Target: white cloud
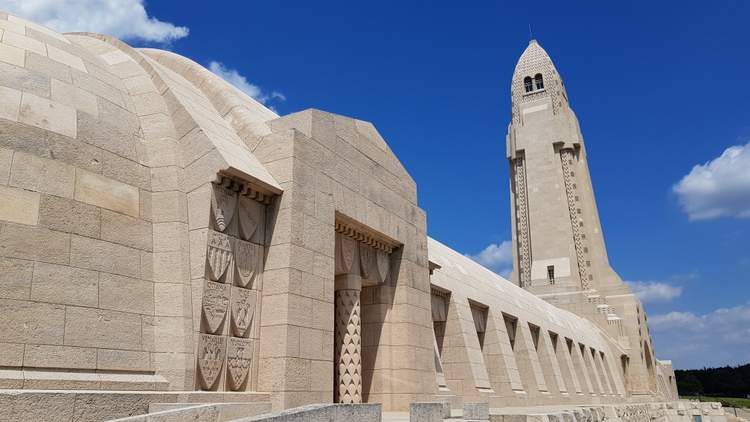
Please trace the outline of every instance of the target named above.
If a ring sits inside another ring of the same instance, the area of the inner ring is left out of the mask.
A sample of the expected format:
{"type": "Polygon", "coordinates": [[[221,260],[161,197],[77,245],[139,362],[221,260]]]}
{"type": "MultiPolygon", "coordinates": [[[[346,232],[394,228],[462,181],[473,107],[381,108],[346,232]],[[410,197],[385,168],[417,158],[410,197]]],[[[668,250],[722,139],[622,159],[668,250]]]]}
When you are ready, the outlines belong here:
{"type": "Polygon", "coordinates": [[[703,315],[697,315],[691,312],[675,312],[649,317],[649,325],[654,335],[655,347],[661,357],[673,360],[678,368],[699,368],[705,366],[717,366],[743,364],[750,361],[750,302],[731,308],[720,308],[703,315]]]}
{"type": "Polygon", "coordinates": [[[697,165],[673,187],[673,191],[677,194],[680,204],[691,220],[700,220],[724,217],[750,218],[750,143],[727,148],[719,157],[701,165],[697,165]]]}
{"type": "Polygon", "coordinates": [[[655,281],[628,281],[627,283],[632,289],[634,294],[640,298],[642,302],[646,303],[661,302],[667,302],[681,295],[682,291],[682,286],[675,286],[668,283],[655,281]]]}
{"type": "Polygon", "coordinates": [[[513,260],[512,245],[511,241],[506,240],[499,244],[491,244],[475,255],[466,255],[470,258],[482,265],[506,278],[508,278],[512,270],[513,264],[513,260]]]}
{"type": "Polygon", "coordinates": [[[246,77],[240,74],[237,70],[228,68],[222,62],[212,61],[209,64],[209,69],[215,74],[242,91],[249,96],[258,101],[265,104],[272,100],[286,101],[286,97],[282,93],[275,91],[268,93],[264,92],[260,87],[248,81],[246,77]]]}
{"type": "Polygon", "coordinates": [[[183,26],[177,26],[168,22],[161,21],[154,17],[147,14],[143,0],[0,0],[0,8],[11,13],[61,32],[95,32],[114,36],[123,39],[135,39],[154,42],[167,42],[182,38],[188,35],[189,29],[183,26]]]}

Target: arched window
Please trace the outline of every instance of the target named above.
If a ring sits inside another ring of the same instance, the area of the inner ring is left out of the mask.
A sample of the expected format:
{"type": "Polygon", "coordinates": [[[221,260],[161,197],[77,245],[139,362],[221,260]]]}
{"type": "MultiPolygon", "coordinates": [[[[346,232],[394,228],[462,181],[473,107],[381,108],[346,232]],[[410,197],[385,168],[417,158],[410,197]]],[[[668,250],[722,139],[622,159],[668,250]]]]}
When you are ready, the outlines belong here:
{"type": "Polygon", "coordinates": [[[525,92],[531,92],[533,89],[532,78],[527,76],[528,77],[524,78],[524,82],[525,92]]]}
{"type": "Polygon", "coordinates": [[[539,73],[535,75],[534,79],[535,85],[535,89],[537,90],[542,89],[544,88],[544,84],[542,75],[539,73]]]}

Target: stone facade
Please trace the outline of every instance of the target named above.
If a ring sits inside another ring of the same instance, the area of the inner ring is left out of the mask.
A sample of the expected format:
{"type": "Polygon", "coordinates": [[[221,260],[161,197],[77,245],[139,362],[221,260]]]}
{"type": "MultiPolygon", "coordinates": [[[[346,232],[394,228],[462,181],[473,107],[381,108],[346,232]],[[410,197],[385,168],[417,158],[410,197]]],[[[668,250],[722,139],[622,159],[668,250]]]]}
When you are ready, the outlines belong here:
{"type": "MultiPolygon", "coordinates": [[[[593,404],[672,400],[677,397],[671,365],[655,359],[642,306],[608,269],[580,136],[549,144],[542,160],[522,131],[580,135],[561,81],[543,50],[534,44],[520,60],[547,77],[551,98],[536,92],[532,98],[516,95],[525,82],[514,79],[513,121],[509,138],[509,156],[513,165],[514,239],[518,251],[520,288],[427,236],[426,215],[417,205],[416,184],[371,123],[317,110],[307,110],[280,117],[188,58],[167,51],[133,48],[108,36],[84,33],[61,34],[11,15],[0,13],[0,313],[5,317],[0,332],[0,395],[18,421],[34,400],[82,400],[53,390],[86,390],[103,403],[118,403],[117,416],[127,416],[151,403],[253,401],[260,396],[277,410],[316,403],[381,403],[384,410],[407,410],[413,402],[443,402],[456,409],[478,402],[477,408],[571,404],[593,404]],[[562,290],[537,289],[540,269],[554,261],[562,290]],[[563,122],[530,127],[539,113],[566,116],[563,122]],[[549,201],[560,209],[538,206],[550,185],[559,190],[549,201]],[[587,226],[575,225],[579,200],[587,226]]],[[[108,406],[99,404],[95,414],[101,416],[108,406]]]]}

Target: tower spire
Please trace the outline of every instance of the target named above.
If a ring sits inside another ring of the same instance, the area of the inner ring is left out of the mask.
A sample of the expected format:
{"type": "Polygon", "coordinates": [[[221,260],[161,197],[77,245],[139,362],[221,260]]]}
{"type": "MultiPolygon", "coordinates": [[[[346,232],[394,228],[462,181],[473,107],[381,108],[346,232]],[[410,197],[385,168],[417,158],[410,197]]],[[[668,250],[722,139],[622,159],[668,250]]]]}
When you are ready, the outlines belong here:
{"type": "Polygon", "coordinates": [[[577,119],[569,105],[562,80],[550,56],[533,38],[517,62],[512,82],[512,119],[507,138],[507,151],[512,177],[513,229],[515,249],[515,281],[521,286],[540,294],[574,290],[587,291],[596,288],[597,272],[608,265],[589,176],[585,150],[577,119]]]}

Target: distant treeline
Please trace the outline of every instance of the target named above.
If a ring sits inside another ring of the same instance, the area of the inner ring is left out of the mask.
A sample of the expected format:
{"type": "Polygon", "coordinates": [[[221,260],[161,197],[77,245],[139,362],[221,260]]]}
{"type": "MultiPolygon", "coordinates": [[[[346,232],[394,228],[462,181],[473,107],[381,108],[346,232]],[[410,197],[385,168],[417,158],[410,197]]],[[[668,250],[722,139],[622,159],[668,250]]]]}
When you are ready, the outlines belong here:
{"type": "Polygon", "coordinates": [[[750,364],[733,367],[708,368],[689,370],[675,370],[676,382],[680,396],[703,395],[721,397],[740,397],[744,398],[749,397],[750,393],[750,364]]]}

